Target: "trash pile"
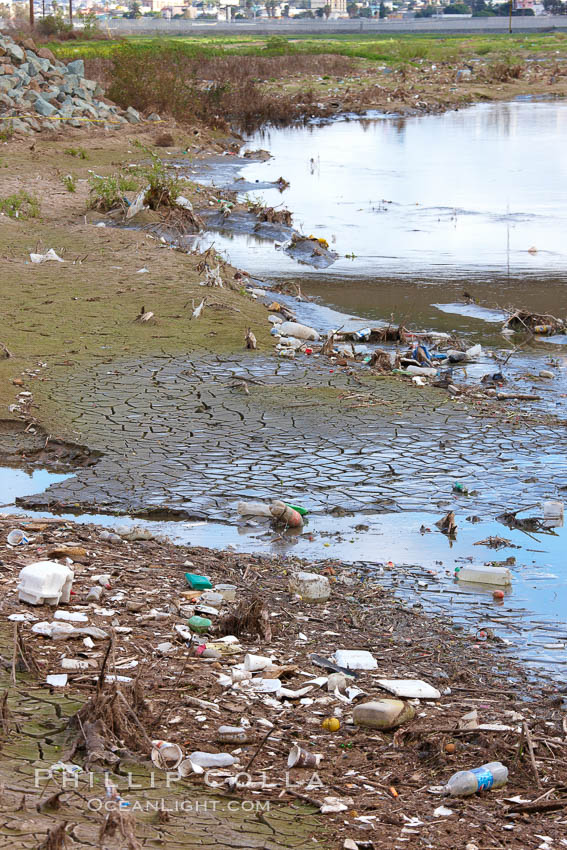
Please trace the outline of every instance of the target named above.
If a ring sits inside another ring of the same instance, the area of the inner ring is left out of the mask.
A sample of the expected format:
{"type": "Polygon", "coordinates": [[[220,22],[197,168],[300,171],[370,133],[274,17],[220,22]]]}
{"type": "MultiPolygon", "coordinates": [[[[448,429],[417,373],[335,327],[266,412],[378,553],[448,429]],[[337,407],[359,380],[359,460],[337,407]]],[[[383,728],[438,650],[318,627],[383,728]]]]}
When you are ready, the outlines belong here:
{"type": "Polygon", "coordinates": [[[126,788],[119,762],[134,758],[159,772],[175,771],[180,781],[201,782],[204,789],[237,799],[272,801],[273,806],[308,802],[317,808],[347,847],[391,847],[398,841],[420,839],[434,847],[462,846],[478,837],[478,825],[489,822],[509,847],[524,846],[529,834],[562,835],[567,721],[565,701],[554,688],[534,684],[498,643],[484,643],[401,602],[380,586],[378,573],[332,561],[313,563],[159,544],[147,530],[128,527],[115,532],[58,520],[19,517],[0,518],[0,553],[5,593],[3,615],[15,635],[14,657],[4,661],[35,672],[36,686],[71,691],[84,703],[69,727],[66,761],[74,771],[93,767],[110,771],[118,795],[130,803],[143,792],[126,788]]]}
{"type": "Polygon", "coordinates": [[[564,320],[555,317],[549,314],[539,314],[523,310],[516,310],[505,322],[503,328],[503,333],[530,333],[536,335],[547,336],[559,333],[564,333],[566,328],[566,324],[564,320]]]}
{"type": "MultiPolygon", "coordinates": [[[[142,119],[139,112],[130,107],[124,111],[104,98],[104,91],[98,82],[86,78],[83,59],[74,60],[66,65],[57,59],[49,49],[36,47],[32,39],[26,39],[20,45],[6,34],[0,36],[0,123],[3,130],[28,134],[46,129],[59,130],[61,122],[72,127],[82,127],[86,124],[99,123],[106,128],[115,125],[139,123],[142,119]]],[[[147,120],[159,120],[159,116],[154,114],[147,120]]]]}
{"type": "MultiPolygon", "coordinates": [[[[486,354],[480,344],[468,345],[462,340],[447,333],[434,331],[410,331],[404,325],[387,324],[347,330],[342,327],[324,332],[299,322],[294,311],[284,303],[270,300],[269,291],[249,285],[247,291],[253,298],[264,299],[277,356],[291,360],[302,354],[328,358],[330,366],[346,368],[348,374],[356,367],[367,368],[374,375],[385,375],[408,379],[417,387],[431,386],[444,390],[452,396],[461,397],[487,408],[482,402],[523,401],[542,401],[539,387],[505,386],[509,380],[503,371],[515,350],[486,354]],[[489,359],[497,363],[490,363],[486,374],[479,373],[479,367],[489,359]]],[[[507,336],[521,331],[533,335],[550,335],[564,331],[566,323],[550,315],[538,315],[516,310],[505,323],[503,331],[507,336]]],[[[537,375],[517,374],[518,379],[554,379],[557,373],[548,369],[540,369],[537,375]]],[[[369,394],[359,393],[348,397],[360,403],[354,406],[368,406],[377,402],[369,394]]],[[[296,284],[294,296],[303,301],[300,289],[296,284]]],[[[557,368],[559,363],[550,358],[547,363],[557,368]]],[[[529,418],[529,410],[523,414],[529,418]]]]}
{"type": "MultiPolygon", "coordinates": [[[[401,326],[366,327],[354,331],[332,330],[325,334],[298,322],[294,313],[279,302],[273,301],[267,307],[270,312],[268,319],[272,326],[271,333],[276,342],[275,349],[279,357],[294,359],[297,353],[327,357],[335,364],[341,366],[357,363],[367,366],[377,372],[408,377],[418,386],[423,386],[431,380],[434,386],[445,388],[453,395],[460,391],[454,382],[452,368],[458,365],[464,366],[477,361],[482,354],[482,347],[478,344],[473,346],[456,348],[448,334],[440,332],[414,333],[401,326]],[[388,351],[379,348],[370,349],[366,343],[381,344],[392,343],[396,348],[388,351]]],[[[267,294],[265,290],[250,288],[250,292],[255,298],[267,294]]]]}

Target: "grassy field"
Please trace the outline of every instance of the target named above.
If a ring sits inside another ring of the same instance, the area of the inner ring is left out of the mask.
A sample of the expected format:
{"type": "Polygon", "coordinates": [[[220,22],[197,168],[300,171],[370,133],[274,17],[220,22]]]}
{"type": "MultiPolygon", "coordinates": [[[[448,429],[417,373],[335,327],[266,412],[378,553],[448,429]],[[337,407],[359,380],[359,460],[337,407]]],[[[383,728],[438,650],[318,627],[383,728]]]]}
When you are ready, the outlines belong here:
{"type": "Polygon", "coordinates": [[[135,37],[105,40],[54,42],[47,45],[60,59],[80,58],[109,58],[126,47],[139,48],[141,52],[167,46],[183,50],[188,56],[210,57],[235,55],[264,56],[287,54],[332,54],[390,64],[401,64],[423,60],[434,62],[454,62],[476,57],[497,58],[514,56],[535,57],[567,56],[567,33],[555,33],[473,35],[451,34],[401,34],[387,37],[370,33],[342,34],[332,36],[297,35],[292,38],[273,36],[262,38],[255,36],[180,37],[176,38],[152,37],[135,37]]]}

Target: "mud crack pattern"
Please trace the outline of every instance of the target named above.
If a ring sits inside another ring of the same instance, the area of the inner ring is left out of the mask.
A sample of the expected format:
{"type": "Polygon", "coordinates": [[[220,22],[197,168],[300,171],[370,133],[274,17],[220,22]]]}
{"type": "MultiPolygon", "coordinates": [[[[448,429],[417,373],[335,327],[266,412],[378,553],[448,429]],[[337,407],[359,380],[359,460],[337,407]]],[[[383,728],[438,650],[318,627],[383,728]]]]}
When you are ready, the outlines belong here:
{"type": "Polygon", "coordinates": [[[466,510],[488,513],[514,507],[528,485],[532,504],[561,484],[567,471],[559,430],[542,421],[515,426],[501,419],[485,417],[433,387],[424,391],[399,381],[331,371],[320,361],[310,360],[308,365],[259,356],[223,359],[212,357],[193,362],[179,357],[125,361],[70,376],[66,384],[53,386],[53,398],[67,409],[75,439],[105,454],[96,466],[80,470],[76,476],[20,502],[27,507],[125,513],[159,517],[175,516],[233,521],[236,500],[281,498],[304,504],[314,514],[340,509],[367,513],[419,509],[451,502],[453,482],[460,481],[479,494],[467,500],[466,510]]]}

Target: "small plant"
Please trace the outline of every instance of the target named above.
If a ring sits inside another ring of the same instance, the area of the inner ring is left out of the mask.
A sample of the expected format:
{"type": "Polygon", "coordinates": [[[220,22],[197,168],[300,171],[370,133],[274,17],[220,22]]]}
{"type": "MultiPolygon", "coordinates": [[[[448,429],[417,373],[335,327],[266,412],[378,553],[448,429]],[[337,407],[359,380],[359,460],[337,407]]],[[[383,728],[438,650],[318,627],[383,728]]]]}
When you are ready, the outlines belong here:
{"type": "Polygon", "coordinates": [[[12,121],[7,121],[4,126],[0,127],[0,142],[6,142],[10,140],[14,134],[13,123],[12,121]]]}
{"type": "Polygon", "coordinates": [[[521,58],[513,57],[509,55],[502,59],[497,59],[487,65],[484,71],[485,78],[492,82],[508,82],[512,80],[518,79],[523,76],[525,69],[525,63],[521,58]]]}
{"type": "Polygon", "coordinates": [[[67,190],[67,191],[71,193],[75,193],[76,189],[76,181],[73,175],[67,173],[62,179],[63,184],[67,190]]]}
{"type": "Polygon", "coordinates": [[[159,156],[141,143],[136,140],[135,145],[142,149],[150,158],[149,165],[141,166],[136,170],[142,182],[148,185],[144,201],[151,209],[156,210],[164,206],[174,206],[176,199],[181,193],[181,182],[176,175],[172,174],[159,156]]]}
{"type": "Polygon", "coordinates": [[[81,147],[76,148],[74,147],[70,147],[63,150],[66,155],[72,156],[82,160],[88,160],[89,158],[87,151],[81,147]]]}
{"type": "Polygon", "coordinates": [[[105,212],[113,209],[120,208],[125,209],[127,205],[124,198],[124,193],[130,191],[136,191],[139,186],[138,180],[130,175],[120,173],[106,177],[96,175],[92,175],[89,180],[91,199],[90,204],[92,208],[105,212]]]}
{"type": "Polygon", "coordinates": [[[0,198],[0,212],[7,215],[12,218],[26,219],[39,217],[40,207],[38,200],[26,192],[21,191],[5,198],[0,198]]]}

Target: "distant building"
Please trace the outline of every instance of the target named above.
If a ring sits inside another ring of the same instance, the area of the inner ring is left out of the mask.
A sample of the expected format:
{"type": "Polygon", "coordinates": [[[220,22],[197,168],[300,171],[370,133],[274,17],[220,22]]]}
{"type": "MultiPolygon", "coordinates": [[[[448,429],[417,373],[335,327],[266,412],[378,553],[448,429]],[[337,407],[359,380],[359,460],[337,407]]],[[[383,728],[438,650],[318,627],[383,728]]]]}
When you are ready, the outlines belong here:
{"type": "Polygon", "coordinates": [[[513,0],[513,6],[514,10],[526,10],[530,9],[533,10],[534,14],[537,15],[543,14],[545,10],[543,4],[534,0],[513,0]]]}
{"type": "Polygon", "coordinates": [[[331,12],[330,17],[334,18],[347,16],[347,0],[311,0],[311,10],[315,11],[328,5],[331,7],[331,12]]]}

